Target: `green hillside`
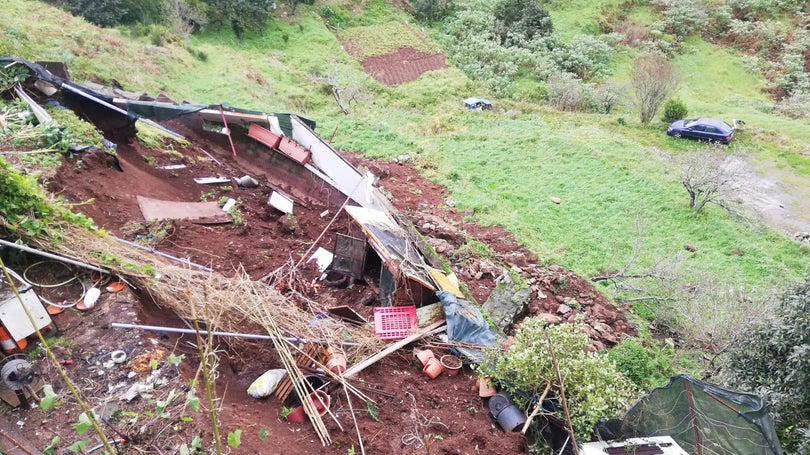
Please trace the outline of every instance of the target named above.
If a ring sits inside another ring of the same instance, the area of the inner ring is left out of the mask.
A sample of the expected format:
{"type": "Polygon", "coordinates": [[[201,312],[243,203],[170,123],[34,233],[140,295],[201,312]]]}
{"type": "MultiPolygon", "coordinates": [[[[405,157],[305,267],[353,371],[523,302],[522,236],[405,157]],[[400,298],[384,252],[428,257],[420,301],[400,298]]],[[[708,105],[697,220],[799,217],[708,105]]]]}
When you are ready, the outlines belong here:
{"type": "MultiPolygon", "coordinates": [[[[134,26],[103,30],[39,1],[9,0],[0,19],[0,54],[36,60],[66,61],[75,80],[117,81],[128,90],[163,91],[176,99],[207,103],[224,102],[245,108],[294,112],[316,120],[321,132],[337,131],[333,145],[383,159],[412,155],[427,175],[450,188],[459,210],[471,210],[481,223],[504,225],[548,264],[561,264],[586,277],[625,265],[637,244],[638,264],[647,266],[683,253],[683,244],[698,244],[700,250],[686,259],[691,275],[713,273],[722,281],[752,291],[777,287],[808,274],[808,248],[758,223],[743,223],[717,206],[698,212],[691,210],[675,169],[664,157],[667,153],[679,154],[700,148],[700,144],[674,140],[664,134],[664,123],[640,124],[629,93],[609,114],[556,111],[522,94],[521,89],[536,90],[541,84],[530,78],[511,92],[493,91],[484,80],[475,81],[453,66],[423,75],[418,81],[386,88],[363,73],[358,61],[346,53],[339,39],[352,40],[364,55],[377,55],[399,47],[438,48],[443,41],[439,22],[428,28],[404,11],[391,9],[381,1],[368,1],[363,10],[348,2],[330,1],[298,6],[294,16],[279,14],[269,20],[265,33],[249,34],[239,41],[228,28],[210,29],[184,40],[169,33],[136,33],[134,26]],[[339,110],[325,81],[330,78],[363,93],[345,115],[339,110]],[[486,96],[498,106],[493,112],[466,112],[459,101],[468,96],[486,96]],[[550,196],[562,198],[562,205],[549,203],[550,196]],[[730,250],[743,250],[744,256],[728,256],[730,250]]],[[[775,116],[764,77],[751,70],[741,52],[717,46],[689,36],[673,59],[682,82],[676,93],[694,114],[747,120],[730,150],[758,162],[774,163],[786,177],[805,184],[810,178],[810,120],[775,116]]],[[[548,3],[551,17],[563,37],[593,32],[600,19],[621,6],[617,1],[548,3]]],[[[637,49],[616,45],[609,74],[595,82],[610,80],[626,84],[637,49]]],[[[656,13],[640,2],[628,12],[638,22],[657,20],[656,13]]]]}

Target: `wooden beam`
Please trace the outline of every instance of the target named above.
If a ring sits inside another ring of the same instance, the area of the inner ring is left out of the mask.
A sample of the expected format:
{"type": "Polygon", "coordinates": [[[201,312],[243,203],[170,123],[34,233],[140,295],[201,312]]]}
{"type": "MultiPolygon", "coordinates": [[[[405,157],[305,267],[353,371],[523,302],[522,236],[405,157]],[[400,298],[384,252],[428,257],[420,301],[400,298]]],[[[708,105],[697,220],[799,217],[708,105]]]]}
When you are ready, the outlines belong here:
{"type": "Polygon", "coordinates": [[[390,354],[409,344],[426,336],[435,329],[444,325],[446,321],[443,319],[425,327],[405,338],[389,345],[384,349],[376,354],[354,365],[343,373],[343,378],[351,378],[369,366],[375,363],[390,354]]]}

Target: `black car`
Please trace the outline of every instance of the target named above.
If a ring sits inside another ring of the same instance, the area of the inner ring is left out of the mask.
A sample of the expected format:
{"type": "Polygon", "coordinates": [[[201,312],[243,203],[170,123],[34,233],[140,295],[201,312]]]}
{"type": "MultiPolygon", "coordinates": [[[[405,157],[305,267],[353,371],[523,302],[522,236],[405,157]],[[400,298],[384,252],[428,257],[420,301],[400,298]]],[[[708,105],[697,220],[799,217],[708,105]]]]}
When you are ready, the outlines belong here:
{"type": "Polygon", "coordinates": [[[667,130],[668,136],[705,140],[727,144],[732,140],[736,128],[721,120],[710,118],[697,118],[693,119],[684,119],[678,120],[670,124],[667,130]]]}

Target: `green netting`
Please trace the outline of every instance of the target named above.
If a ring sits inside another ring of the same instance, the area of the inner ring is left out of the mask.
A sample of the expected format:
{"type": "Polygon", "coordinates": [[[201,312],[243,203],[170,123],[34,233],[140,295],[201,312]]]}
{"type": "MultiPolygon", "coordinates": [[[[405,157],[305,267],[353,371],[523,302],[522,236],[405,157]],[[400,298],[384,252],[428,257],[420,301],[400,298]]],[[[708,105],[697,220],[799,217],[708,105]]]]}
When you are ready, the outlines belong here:
{"type": "Polygon", "coordinates": [[[685,375],[673,376],[666,386],[655,389],[636,403],[625,415],[622,421],[621,430],[624,438],[669,435],[688,453],[703,455],[735,455],[739,454],[754,455],[781,455],[782,453],[774,428],[763,399],[756,395],[727,389],[700,381],[685,375]]]}

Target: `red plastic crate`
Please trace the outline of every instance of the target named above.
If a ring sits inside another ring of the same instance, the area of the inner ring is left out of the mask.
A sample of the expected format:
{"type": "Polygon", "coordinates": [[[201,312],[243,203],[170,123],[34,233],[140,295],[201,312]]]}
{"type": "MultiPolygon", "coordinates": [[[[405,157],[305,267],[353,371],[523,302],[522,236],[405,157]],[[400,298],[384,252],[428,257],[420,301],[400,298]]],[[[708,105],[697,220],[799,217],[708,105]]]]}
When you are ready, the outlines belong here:
{"type": "Polygon", "coordinates": [[[374,314],[375,332],[378,337],[384,339],[401,339],[407,337],[418,325],[415,306],[395,306],[393,307],[380,307],[374,308],[374,314]]]}

